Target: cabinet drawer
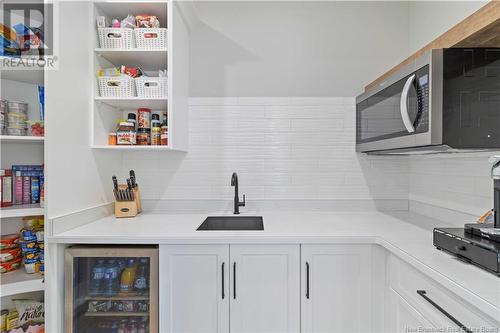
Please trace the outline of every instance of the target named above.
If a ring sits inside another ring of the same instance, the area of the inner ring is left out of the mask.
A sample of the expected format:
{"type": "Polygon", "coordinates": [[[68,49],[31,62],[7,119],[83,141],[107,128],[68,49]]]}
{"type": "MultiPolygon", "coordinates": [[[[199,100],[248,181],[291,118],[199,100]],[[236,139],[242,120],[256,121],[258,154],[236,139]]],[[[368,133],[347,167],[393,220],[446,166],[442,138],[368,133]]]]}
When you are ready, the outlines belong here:
{"type": "Polygon", "coordinates": [[[389,260],[389,279],[390,287],[399,294],[420,313],[434,326],[440,328],[456,328],[457,324],[440,311],[438,307],[445,311],[465,326],[473,331],[488,328],[495,328],[499,326],[499,322],[481,312],[475,307],[456,295],[452,293],[445,288],[416,269],[395,256],[391,256],[389,260]],[[425,291],[425,293],[420,292],[420,294],[416,291],[425,291]]]}

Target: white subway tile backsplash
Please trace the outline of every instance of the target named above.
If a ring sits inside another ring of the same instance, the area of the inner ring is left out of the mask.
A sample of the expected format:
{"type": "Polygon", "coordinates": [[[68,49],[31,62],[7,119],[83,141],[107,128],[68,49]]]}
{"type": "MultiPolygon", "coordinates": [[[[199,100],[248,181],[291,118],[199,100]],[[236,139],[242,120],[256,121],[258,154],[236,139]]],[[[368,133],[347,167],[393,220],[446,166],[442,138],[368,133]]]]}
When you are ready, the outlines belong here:
{"type": "Polygon", "coordinates": [[[408,162],[403,159],[384,159],[355,154],[355,99],[350,97],[333,98],[285,97],[271,98],[246,97],[242,98],[190,98],[190,144],[188,153],[163,154],[135,152],[131,154],[124,153],[124,177],[130,168],[134,168],[141,182],[143,196],[147,199],[186,200],[231,200],[234,193],[230,185],[230,176],[233,171],[239,172],[240,194],[246,193],[248,200],[317,200],[322,199],[345,200],[375,200],[380,199],[399,200],[408,198],[408,162]]]}

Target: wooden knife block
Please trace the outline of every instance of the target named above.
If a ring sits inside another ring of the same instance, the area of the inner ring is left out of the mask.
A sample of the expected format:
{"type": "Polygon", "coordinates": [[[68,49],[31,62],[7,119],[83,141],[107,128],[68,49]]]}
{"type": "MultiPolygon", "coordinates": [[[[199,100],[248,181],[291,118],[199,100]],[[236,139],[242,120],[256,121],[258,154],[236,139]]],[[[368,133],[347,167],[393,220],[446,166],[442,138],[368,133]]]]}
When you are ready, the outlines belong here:
{"type": "MultiPolygon", "coordinates": [[[[140,192],[138,184],[133,190],[134,194],[134,201],[115,201],[115,218],[125,218],[134,217],[143,211],[142,210],[141,197],[140,192]]],[[[128,189],[127,185],[118,185],[119,189],[128,189]]]]}

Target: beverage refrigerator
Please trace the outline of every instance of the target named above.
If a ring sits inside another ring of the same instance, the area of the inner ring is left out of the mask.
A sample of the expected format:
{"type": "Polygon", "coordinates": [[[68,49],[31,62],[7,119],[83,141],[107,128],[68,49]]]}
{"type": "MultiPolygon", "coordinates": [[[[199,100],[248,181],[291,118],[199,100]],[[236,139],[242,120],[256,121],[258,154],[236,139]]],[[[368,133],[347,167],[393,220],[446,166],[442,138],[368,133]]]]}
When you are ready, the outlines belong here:
{"type": "Polygon", "coordinates": [[[65,332],[70,333],[158,333],[158,249],[154,247],[106,247],[83,246],[66,248],[65,259],[66,270],[65,279],[65,332]]]}

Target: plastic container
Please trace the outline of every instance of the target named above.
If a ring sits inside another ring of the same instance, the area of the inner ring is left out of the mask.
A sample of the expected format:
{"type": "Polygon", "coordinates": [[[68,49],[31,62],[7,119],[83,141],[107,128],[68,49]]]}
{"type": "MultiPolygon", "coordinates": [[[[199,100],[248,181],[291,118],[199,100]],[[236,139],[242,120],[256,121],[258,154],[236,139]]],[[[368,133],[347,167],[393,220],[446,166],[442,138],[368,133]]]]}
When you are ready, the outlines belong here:
{"type": "Polygon", "coordinates": [[[28,126],[28,135],[31,136],[43,137],[44,135],[44,122],[42,121],[29,121],[27,122],[28,126]]]}
{"type": "Polygon", "coordinates": [[[101,48],[114,49],[131,49],[135,47],[134,36],[134,30],[129,28],[98,28],[99,42],[101,48]]]}
{"type": "Polygon", "coordinates": [[[151,77],[143,76],[135,79],[135,83],[137,92],[137,96],[143,98],[167,98],[168,94],[168,77],[151,77]]]}
{"type": "Polygon", "coordinates": [[[16,136],[26,136],[27,134],[27,129],[11,128],[7,128],[6,131],[7,135],[16,136]]]}
{"type": "Polygon", "coordinates": [[[17,101],[9,101],[7,102],[8,108],[8,112],[14,112],[23,113],[27,115],[28,109],[28,103],[17,101]]]}
{"type": "Polygon", "coordinates": [[[135,90],[134,79],[127,75],[123,75],[119,76],[104,76],[98,78],[99,86],[99,90],[100,96],[105,97],[116,97],[120,98],[135,97],[136,95],[135,90]]]}
{"type": "Polygon", "coordinates": [[[136,46],[140,49],[167,49],[168,43],[167,45],[167,40],[168,30],[165,28],[136,28],[134,30],[136,46]]]}

